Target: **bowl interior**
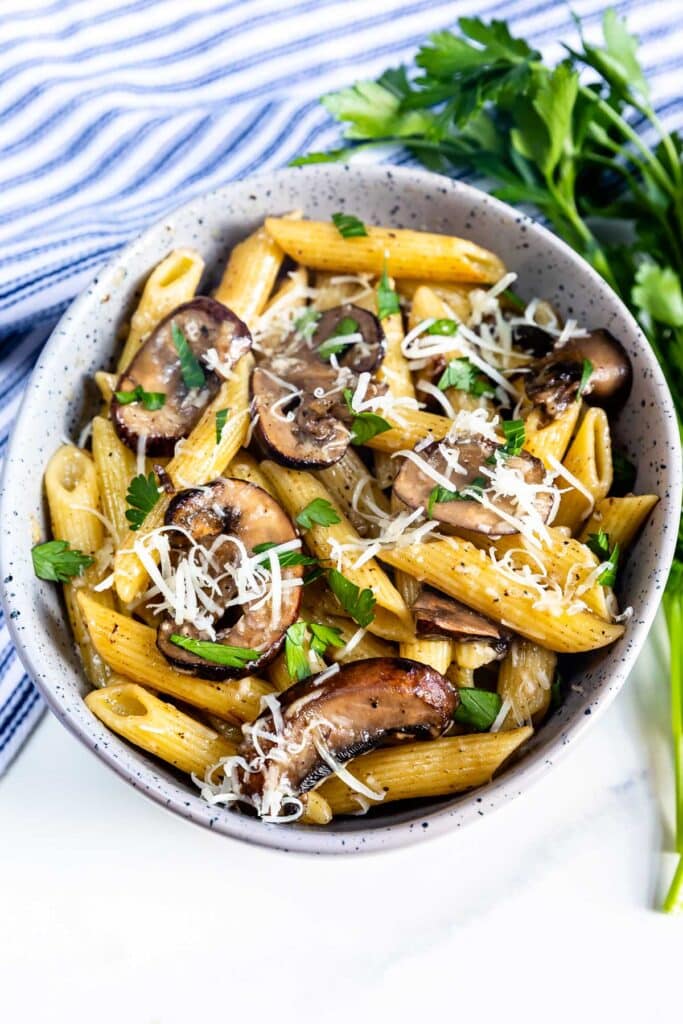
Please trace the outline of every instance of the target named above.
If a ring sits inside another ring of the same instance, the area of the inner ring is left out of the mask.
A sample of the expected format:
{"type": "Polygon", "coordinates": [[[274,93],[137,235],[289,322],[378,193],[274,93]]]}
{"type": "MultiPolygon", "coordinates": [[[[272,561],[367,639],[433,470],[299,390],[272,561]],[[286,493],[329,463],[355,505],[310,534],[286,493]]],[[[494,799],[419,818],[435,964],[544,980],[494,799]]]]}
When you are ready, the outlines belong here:
{"type": "Polygon", "coordinates": [[[472,188],[429,173],[386,167],[324,165],[283,171],[237,183],[194,201],[160,221],[118,255],[63,317],[45,349],[30,384],[13,435],[6,464],[2,500],[3,600],[19,654],[56,714],[85,743],[140,790],[192,820],[229,835],[280,848],[324,852],[348,852],[392,846],[476,819],[482,797],[490,809],[522,791],[605,707],[623,683],[652,622],[672,557],[681,502],[680,449],[672,404],[665,381],[643,337],[629,313],[591,269],[556,238],[528,218],[472,188]],[[34,578],[29,555],[36,520],[44,538],[49,534],[41,481],[45,463],[64,437],[74,438],[93,409],[93,391],[85,385],[96,369],[111,364],[116,335],[132,310],[148,272],[174,246],[195,246],[202,253],[208,270],[201,291],[212,288],[231,247],[268,216],[299,208],[310,218],[328,220],[338,209],[352,212],[369,222],[462,235],[498,252],[519,278],[515,288],[525,297],[536,295],[549,299],[562,314],[588,326],[606,326],[624,343],[634,363],[634,387],[628,404],[612,425],[615,444],[638,464],[637,491],[660,494],[661,500],[629,557],[621,577],[621,603],[635,609],[626,635],[615,647],[576,661],[566,700],[538,732],[521,757],[486,788],[460,797],[377,811],[373,817],[339,822],[325,829],[267,825],[203,803],[193,785],[112,735],[81,702],[87,687],[74,651],[57,588],[34,578]]]}

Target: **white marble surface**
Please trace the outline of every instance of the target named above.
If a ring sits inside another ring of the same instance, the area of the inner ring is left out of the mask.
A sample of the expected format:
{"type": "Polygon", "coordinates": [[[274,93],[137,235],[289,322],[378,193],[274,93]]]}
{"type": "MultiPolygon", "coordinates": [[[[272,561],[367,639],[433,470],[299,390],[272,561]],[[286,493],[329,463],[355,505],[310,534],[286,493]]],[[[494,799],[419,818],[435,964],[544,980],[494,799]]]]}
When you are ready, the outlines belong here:
{"type": "Polygon", "coordinates": [[[314,858],[250,848],[189,825],[135,793],[48,717],[0,785],[0,1019],[10,1024],[31,1021],[107,1024],[157,1024],[264,1019],[270,1010],[282,1021],[368,1020],[379,1013],[406,1022],[431,1012],[472,1020],[573,1021],[651,1021],[661,1012],[679,1020],[683,921],[652,913],[661,844],[667,840],[659,797],[669,798],[666,679],[661,659],[661,622],[625,690],[585,740],[527,795],[465,831],[392,853],[344,858],[314,858]]]}

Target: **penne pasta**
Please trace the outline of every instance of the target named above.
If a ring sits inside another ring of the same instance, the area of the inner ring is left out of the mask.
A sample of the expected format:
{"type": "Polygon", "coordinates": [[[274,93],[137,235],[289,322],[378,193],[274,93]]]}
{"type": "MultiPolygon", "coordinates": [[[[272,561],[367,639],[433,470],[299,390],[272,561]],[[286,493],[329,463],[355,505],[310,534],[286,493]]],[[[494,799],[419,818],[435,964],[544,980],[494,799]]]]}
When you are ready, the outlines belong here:
{"type": "Polygon", "coordinates": [[[384,804],[399,800],[436,797],[457,793],[488,782],[510,756],[534,733],[529,727],[504,732],[476,734],[445,738],[427,742],[407,743],[362,755],[353,762],[352,775],[364,784],[384,794],[384,800],[374,801],[357,793],[341,780],[335,777],[325,781],[317,792],[326,799],[334,815],[354,814],[375,803],[384,804]]]}
{"type": "Polygon", "coordinates": [[[339,461],[326,469],[318,470],[315,475],[332,495],[349,520],[362,537],[373,536],[377,532],[367,515],[377,517],[377,508],[387,516],[389,512],[389,504],[379,485],[367,469],[361,458],[353,448],[349,448],[339,461]]]}
{"type": "Polygon", "coordinates": [[[372,279],[370,275],[341,275],[333,273],[318,271],[315,276],[315,294],[311,306],[320,313],[346,303],[351,303],[368,309],[372,312],[376,312],[376,304],[374,296],[372,279]]]}
{"type": "Polygon", "coordinates": [[[131,479],[136,475],[136,458],[132,451],[123,444],[109,419],[100,416],[93,419],[92,450],[98,481],[103,513],[112,525],[115,544],[119,544],[128,531],[128,523],[125,516],[126,506],[126,495],[131,479]]]}
{"type": "Polygon", "coordinates": [[[366,444],[375,451],[391,454],[401,451],[407,448],[412,449],[420,442],[428,439],[443,440],[451,429],[453,421],[445,416],[435,414],[416,409],[402,408],[385,416],[386,420],[392,425],[392,429],[375,435],[366,444]]]}
{"type": "Polygon", "coordinates": [[[453,641],[453,660],[459,668],[473,671],[490,663],[498,658],[498,653],[493,645],[485,641],[453,641]]]}
{"type": "Polygon", "coordinates": [[[246,481],[260,487],[273,495],[273,489],[270,483],[261,471],[258,461],[248,452],[244,449],[240,449],[227,468],[225,475],[246,481]]]}
{"type": "Polygon", "coordinates": [[[525,420],[525,436],[524,447],[528,452],[541,460],[547,469],[554,470],[556,466],[556,461],[562,461],[569,445],[571,438],[576,426],[581,409],[582,403],[578,401],[572,403],[559,416],[552,420],[548,424],[544,424],[542,414],[537,410],[532,410],[525,420]]]}
{"type": "Polygon", "coordinates": [[[104,607],[89,594],[80,592],[79,605],[95,651],[113,671],[133,681],[229,720],[251,721],[259,714],[262,696],[273,691],[272,687],[263,680],[249,676],[236,681],[214,682],[202,680],[175,670],[157,649],[155,630],[124,615],[104,607]]]}
{"type": "Polygon", "coordinates": [[[193,298],[202,275],[205,264],[199,253],[192,249],[178,249],[173,251],[152,271],[145,284],[139,303],[131,321],[130,331],[119,360],[117,368],[119,374],[126,370],[146,338],[159,322],[180,305],[193,298]]]}
{"type": "Polygon", "coordinates": [[[523,636],[555,651],[569,653],[595,649],[613,642],[622,635],[624,627],[604,621],[588,611],[569,612],[567,599],[561,599],[551,608],[543,606],[541,592],[534,590],[521,576],[518,581],[513,573],[503,574],[487,554],[467,542],[452,537],[421,546],[413,545],[391,550],[384,549],[379,556],[381,560],[428,583],[481,613],[503,623],[523,636]]]}
{"type": "Polygon", "coordinates": [[[130,742],[184,772],[201,777],[222,758],[235,755],[235,745],[212,729],[154,695],[143,687],[129,682],[115,684],[87,694],[85,701],[90,710],[114,732],[130,742]]]}
{"type": "Polygon", "coordinates": [[[586,413],[563,461],[564,470],[570,475],[564,478],[570,486],[562,495],[559,510],[555,520],[555,526],[567,526],[575,533],[592,512],[596,503],[606,496],[612,484],[613,477],[609,423],[605,412],[598,408],[589,408],[586,413]],[[575,484],[580,484],[580,490],[575,484]]]}
{"type": "Polygon", "coordinates": [[[375,618],[368,628],[372,632],[390,639],[410,639],[414,634],[411,616],[401,596],[373,557],[356,569],[355,563],[361,550],[360,546],[351,553],[341,550],[344,545],[359,545],[361,538],[322,483],[310,474],[288,469],[273,462],[263,462],[261,468],[274,487],[281,502],[293,519],[313,500],[320,499],[327,501],[332,505],[341,521],[326,527],[315,525],[305,531],[306,541],[309,547],[320,560],[329,565],[341,564],[340,571],[361,590],[368,588],[374,593],[377,604],[375,618]],[[338,545],[341,552],[339,561],[334,555],[338,545]]]}
{"type": "Polygon", "coordinates": [[[609,595],[611,590],[600,585],[595,578],[595,571],[600,561],[585,544],[576,539],[564,536],[560,528],[548,528],[549,542],[536,544],[517,534],[500,538],[493,545],[498,556],[507,555],[513,566],[518,569],[526,565],[534,572],[541,572],[543,576],[559,584],[568,599],[580,599],[596,614],[607,620],[611,620],[609,595]]]}
{"type": "Polygon", "coordinates": [[[611,546],[618,544],[622,551],[630,547],[659,499],[657,495],[629,495],[622,497],[604,498],[598,501],[592,515],[583,528],[580,539],[586,542],[592,533],[597,533],[601,530],[608,534],[611,546]]]}
{"type": "MultiPolygon", "coordinates": [[[[256,320],[264,311],[280,270],[284,256],[282,249],[263,228],[259,228],[232,249],[221,280],[215,294],[216,299],[226,305],[251,327],[256,324],[256,320]]],[[[300,215],[297,211],[282,219],[286,223],[300,215]]]]}
{"type": "Polygon", "coordinates": [[[466,322],[471,315],[470,292],[478,286],[474,284],[456,284],[446,281],[427,281],[423,278],[399,278],[396,282],[396,287],[401,296],[408,300],[412,300],[419,288],[428,285],[438,298],[446,302],[459,319],[466,322]]]}
{"type": "Polygon", "coordinates": [[[295,221],[272,217],[266,219],[265,226],[268,233],[291,258],[317,270],[359,273],[381,274],[384,268],[393,277],[409,277],[420,276],[426,280],[445,280],[459,282],[495,282],[506,270],[497,256],[467,240],[423,232],[367,226],[367,237],[344,238],[332,223],[309,221],[295,221]]]}
{"type": "MultiPolygon", "coordinates": [[[[96,556],[104,545],[104,529],[99,512],[99,493],[95,468],[91,455],[67,443],[50,458],[45,475],[45,484],[53,535],[57,539],[67,541],[71,547],[87,555],[96,556]]],[[[64,594],[67,612],[88,680],[94,686],[105,686],[110,674],[108,668],[93,647],[77,599],[79,593],[90,589],[101,580],[102,571],[95,557],[95,562],[80,575],[64,585],[64,594]]],[[[113,606],[111,593],[92,593],[92,600],[103,606],[113,606]]]]}
{"type": "Polygon", "coordinates": [[[531,723],[537,728],[545,717],[550,706],[552,687],[557,664],[557,654],[526,640],[514,639],[500,666],[497,690],[502,699],[508,702],[510,709],[501,728],[507,730],[531,723]]]}

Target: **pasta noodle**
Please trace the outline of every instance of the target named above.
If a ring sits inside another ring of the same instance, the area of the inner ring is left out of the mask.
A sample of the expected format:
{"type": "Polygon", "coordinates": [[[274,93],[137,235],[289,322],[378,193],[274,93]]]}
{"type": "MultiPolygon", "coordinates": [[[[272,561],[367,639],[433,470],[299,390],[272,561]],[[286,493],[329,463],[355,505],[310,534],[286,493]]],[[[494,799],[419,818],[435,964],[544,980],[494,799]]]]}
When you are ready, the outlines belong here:
{"type": "Polygon", "coordinates": [[[539,597],[522,578],[518,581],[501,574],[487,554],[456,538],[449,538],[422,546],[408,546],[392,551],[383,551],[380,556],[382,560],[436,587],[484,615],[497,619],[523,636],[558,652],[570,653],[602,647],[615,641],[623,632],[623,627],[603,621],[588,611],[568,612],[568,601],[561,600],[557,609],[538,608],[539,597]]]}
{"type": "Polygon", "coordinates": [[[504,701],[508,701],[511,708],[502,725],[502,730],[512,729],[531,722],[536,728],[547,714],[551,700],[551,690],[557,663],[557,655],[532,642],[514,639],[508,652],[501,663],[498,679],[498,693],[504,701]]]}
{"type": "Polygon", "coordinates": [[[182,771],[201,776],[220,759],[236,754],[234,744],[169,703],[163,701],[141,686],[126,681],[117,685],[111,685],[86,695],[85,700],[90,710],[114,732],[182,771]]]}
{"type": "Polygon", "coordinates": [[[251,721],[259,714],[261,697],[273,690],[264,680],[248,676],[233,682],[211,682],[194,678],[172,668],[156,647],[156,630],[103,606],[91,595],[81,592],[77,597],[94,649],[112,671],[167,695],[224,718],[240,721],[251,721]]]}
{"type": "MultiPolygon", "coordinates": [[[[382,804],[404,799],[431,798],[460,792],[487,783],[516,749],[532,735],[533,730],[528,727],[505,732],[462,736],[409,744],[378,750],[360,757],[353,762],[352,774],[358,779],[384,793],[382,804]]],[[[367,798],[361,798],[341,780],[334,778],[322,784],[319,792],[327,801],[334,815],[357,813],[367,803],[380,803],[367,798]]]]}
{"type": "Polygon", "coordinates": [[[309,221],[292,221],[282,218],[266,218],[266,231],[290,257],[310,267],[324,271],[381,274],[385,266],[388,273],[394,277],[420,276],[426,280],[446,280],[469,282],[494,282],[504,274],[504,266],[495,255],[468,241],[448,236],[403,230],[367,227],[367,237],[344,238],[333,224],[309,221]]]}
{"type": "Polygon", "coordinates": [[[131,321],[130,331],[118,364],[118,372],[122,373],[130,364],[145,338],[157,325],[163,319],[181,304],[193,298],[204,268],[204,262],[198,253],[191,249],[179,249],[171,252],[151,273],[144,287],[140,301],[131,321]]]}

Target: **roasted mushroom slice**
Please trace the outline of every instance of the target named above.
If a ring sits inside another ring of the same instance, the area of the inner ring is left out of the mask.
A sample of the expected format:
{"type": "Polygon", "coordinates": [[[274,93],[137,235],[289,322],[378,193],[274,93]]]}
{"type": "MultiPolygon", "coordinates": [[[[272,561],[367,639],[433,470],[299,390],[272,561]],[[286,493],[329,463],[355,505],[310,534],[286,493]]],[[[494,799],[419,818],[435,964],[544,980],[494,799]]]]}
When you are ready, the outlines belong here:
{"type": "Polygon", "coordinates": [[[542,409],[547,417],[554,418],[561,413],[576,399],[583,375],[585,361],[590,362],[590,374],[584,382],[581,395],[590,404],[600,406],[613,412],[621,408],[628,398],[632,384],[632,366],[628,354],[621,343],[606,329],[596,329],[585,337],[571,339],[564,345],[556,346],[552,352],[537,363],[535,376],[526,381],[526,393],[530,400],[542,409]]]}
{"type": "Polygon", "coordinates": [[[338,365],[348,367],[357,373],[370,372],[379,366],[384,356],[386,344],[385,336],[380,322],[374,314],[350,302],[326,311],[321,317],[312,336],[311,347],[322,359],[329,360],[331,354],[335,355],[338,365]]]}
{"type": "Polygon", "coordinates": [[[262,366],[253,371],[251,383],[254,415],[258,417],[256,432],[257,439],[269,454],[281,464],[295,468],[324,468],[332,465],[342,458],[350,442],[350,431],[335,413],[334,406],[305,387],[298,387],[274,375],[262,366]]]}
{"type": "Polygon", "coordinates": [[[128,392],[140,387],[146,392],[165,394],[164,404],[159,408],[149,409],[141,402],[120,403],[114,396],[111,406],[111,417],[118,435],[127,446],[136,451],[142,450],[149,456],[172,455],[177,442],[189,434],[218,390],[221,379],[227,377],[238,360],[251,347],[251,338],[248,328],[231,310],[212,298],[198,297],[178,307],[158,325],[142,346],[118,382],[117,391],[128,392]],[[177,344],[183,345],[183,339],[201,369],[197,386],[189,387],[187,381],[187,367],[183,370],[177,344]]]}
{"type": "Polygon", "coordinates": [[[449,724],[458,705],[458,692],[447,679],[426,665],[403,658],[375,658],[347,664],[336,675],[325,678],[312,677],[296,684],[279,696],[279,715],[269,711],[245,730],[246,737],[238,752],[250,769],[240,774],[240,793],[264,813],[271,813],[284,796],[294,796],[308,791],[333,772],[336,767],[390,739],[432,739],[442,734],[449,724]]]}
{"type": "Polygon", "coordinates": [[[521,349],[530,353],[536,358],[543,358],[552,350],[555,338],[550,333],[538,325],[530,323],[521,323],[512,327],[512,343],[514,348],[521,349]]]}
{"type": "Polygon", "coordinates": [[[506,647],[512,637],[512,632],[500,624],[483,616],[452,598],[438,593],[428,588],[423,588],[411,608],[414,614],[417,634],[421,636],[446,636],[460,641],[481,640],[490,641],[496,649],[506,647]]]}
{"type": "Polygon", "coordinates": [[[518,455],[497,457],[503,446],[478,435],[468,435],[454,441],[433,443],[418,453],[407,454],[393,485],[394,495],[411,508],[424,507],[433,518],[457,528],[498,536],[519,532],[519,519],[532,517],[536,522],[546,522],[550,514],[553,501],[552,489],[545,485],[545,468],[540,460],[523,450],[518,455]],[[519,495],[523,489],[528,493],[523,502],[519,495]],[[524,489],[524,483],[533,487],[524,489]]]}
{"type": "Polygon", "coordinates": [[[251,581],[245,570],[245,555],[250,558],[256,546],[268,542],[278,545],[296,539],[296,532],[289,518],[274,498],[258,486],[237,479],[220,478],[204,486],[181,491],[170,502],[165,519],[165,525],[177,528],[177,532],[168,531],[176,566],[181,559],[212,567],[220,593],[209,593],[207,605],[217,604],[215,615],[199,602],[202,612],[213,618],[214,637],[193,622],[177,623],[172,613],[166,614],[157,631],[157,645],[164,656],[174,665],[202,678],[221,679],[248,675],[272,661],[284,642],[286,629],[297,619],[301,598],[301,586],[296,583],[302,576],[302,566],[280,567],[281,582],[270,586],[261,573],[261,593],[250,569],[251,581]],[[175,634],[195,640],[210,640],[216,643],[258,651],[259,655],[241,668],[216,664],[180,647],[170,639],[175,634]],[[236,600],[246,590],[254,596],[242,604],[236,600]]]}

